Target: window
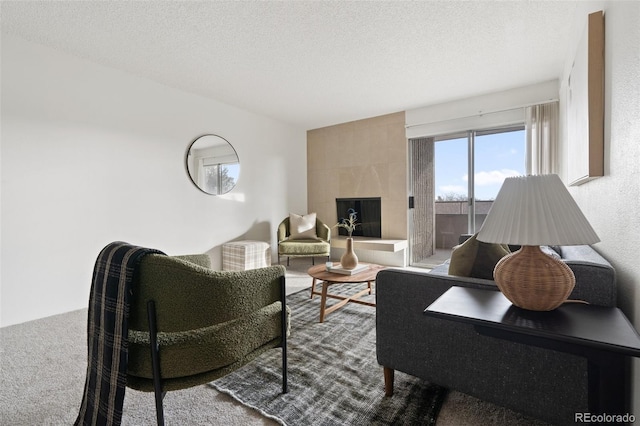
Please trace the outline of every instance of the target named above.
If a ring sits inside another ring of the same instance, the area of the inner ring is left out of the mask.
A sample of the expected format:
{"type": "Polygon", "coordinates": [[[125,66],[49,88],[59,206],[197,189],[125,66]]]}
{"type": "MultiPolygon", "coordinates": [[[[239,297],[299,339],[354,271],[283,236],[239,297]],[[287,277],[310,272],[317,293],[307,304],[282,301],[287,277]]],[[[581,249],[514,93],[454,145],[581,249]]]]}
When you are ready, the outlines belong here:
{"type": "Polygon", "coordinates": [[[471,131],[435,138],[435,180],[436,220],[436,236],[440,235],[441,247],[446,248],[457,243],[457,235],[478,232],[505,178],[525,174],[525,134],[524,125],[480,131],[471,131]],[[437,203],[450,203],[446,206],[438,206],[437,203]],[[447,235],[453,236],[447,242],[447,235]],[[442,217],[438,218],[438,211],[442,217]]]}
{"type": "Polygon", "coordinates": [[[207,164],[206,159],[204,159],[202,182],[205,192],[212,194],[224,194],[231,190],[235,185],[239,172],[239,163],[217,164],[207,164]]]}

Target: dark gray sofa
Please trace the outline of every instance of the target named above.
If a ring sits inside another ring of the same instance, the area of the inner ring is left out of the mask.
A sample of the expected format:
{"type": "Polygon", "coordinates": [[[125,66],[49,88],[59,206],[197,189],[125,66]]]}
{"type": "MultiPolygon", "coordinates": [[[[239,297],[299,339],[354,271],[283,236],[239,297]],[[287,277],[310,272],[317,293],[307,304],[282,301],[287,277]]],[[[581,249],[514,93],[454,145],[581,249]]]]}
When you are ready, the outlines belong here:
{"type": "MultiPolygon", "coordinates": [[[[423,310],[452,286],[464,286],[498,291],[494,282],[490,280],[449,276],[447,263],[429,272],[420,272],[398,269],[385,269],[378,273],[376,281],[377,361],[385,370],[385,380],[389,379],[391,371],[400,371],[546,421],[555,424],[573,424],[575,412],[587,412],[587,361],[582,357],[478,335],[470,325],[424,316],[423,310]]],[[[574,272],[577,284],[569,299],[580,299],[596,305],[616,306],[615,272],[611,265],[590,246],[562,246],[555,249],[574,272]]],[[[386,382],[387,389],[392,389],[393,383],[386,382]]]]}

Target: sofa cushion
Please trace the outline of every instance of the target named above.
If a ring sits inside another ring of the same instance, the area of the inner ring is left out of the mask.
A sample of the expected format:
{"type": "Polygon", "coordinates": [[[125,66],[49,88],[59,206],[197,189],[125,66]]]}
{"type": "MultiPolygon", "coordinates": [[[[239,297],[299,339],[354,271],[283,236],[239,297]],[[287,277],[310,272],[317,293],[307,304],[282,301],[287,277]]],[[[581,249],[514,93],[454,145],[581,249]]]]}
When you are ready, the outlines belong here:
{"type": "Polygon", "coordinates": [[[499,244],[487,243],[479,241],[476,234],[462,244],[455,248],[452,254],[449,266],[449,275],[479,278],[493,280],[493,271],[497,262],[503,257],[510,253],[508,246],[499,244]]]}
{"type": "Polygon", "coordinates": [[[553,246],[540,246],[540,250],[547,255],[557,260],[561,260],[561,256],[560,255],[555,249],[553,246]]]}
{"type": "Polygon", "coordinates": [[[310,213],[306,215],[298,215],[290,212],[289,220],[290,224],[289,225],[290,239],[317,239],[316,228],[316,213],[310,213]]]}

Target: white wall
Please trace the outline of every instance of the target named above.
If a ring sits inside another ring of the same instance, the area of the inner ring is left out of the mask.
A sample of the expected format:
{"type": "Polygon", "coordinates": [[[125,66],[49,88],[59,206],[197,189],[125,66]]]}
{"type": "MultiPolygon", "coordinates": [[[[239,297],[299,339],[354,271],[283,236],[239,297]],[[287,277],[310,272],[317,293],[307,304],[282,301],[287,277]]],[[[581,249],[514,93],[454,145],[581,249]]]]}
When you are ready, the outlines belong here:
{"type": "MultiPolygon", "coordinates": [[[[640,2],[611,1],[607,2],[594,2],[582,4],[576,14],[574,48],[568,55],[561,85],[561,112],[566,106],[567,79],[580,34],[586,23],[588,13],[602,9],[605,14],[605,176],[576,187],[568,188],[602,240],[593,247],[613,264],[616,270],[618,289],[618,304],[634,324],[635,328],[640,330],[640,268],[637,245],[640,228],[640,18],[640,2]]],[[[640,362],[635,358],[633,378],[633,413],[640,418],[640,362]]],[[[561,136],[563,149],[561,153],[562,177],[567,182],[567,163],[571,153],[566,150],[567,135],[566,118],[563,114],[561,136]]]]}
{"type": "Polygon", "coordinates": [[[2,38],[1,218],[0,327],[81,308],[87,306],[93,264],[100,249],[114,240],[160,249],[168,254],[210,253],[216,267],[221,266],[220,247],[226,241],[242,238],[270,241],[275,250],[275,228],[288,211],[306,211],[306,131],[211,100],[180,91],[13,37],[2,38]],[[186,172],[185,155],[188,146],[196,137],[206,133],[214,133],[224,137],[235,147],[241,162],[240,181],[230,194],[216,197],[204,194],[193,186],[186,172]]]}

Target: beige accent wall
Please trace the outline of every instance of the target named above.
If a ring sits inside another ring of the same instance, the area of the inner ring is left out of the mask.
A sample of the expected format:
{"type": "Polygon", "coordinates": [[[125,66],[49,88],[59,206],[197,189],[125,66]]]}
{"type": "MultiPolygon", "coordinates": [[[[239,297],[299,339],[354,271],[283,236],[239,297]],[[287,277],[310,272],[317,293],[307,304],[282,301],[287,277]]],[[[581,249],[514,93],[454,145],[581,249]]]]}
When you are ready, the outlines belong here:
{"type": "MultiPolygon", "coordinates": [[[[308,212],[316,212],[319,218],[331,227],[337,222],[335,199],[353,197],[381,197],[382,238],[397,239],[407,239],[407,141],[405,135],[405,112],[400,112],[381,116],[307,131],[307,176],[308,212]]],[[[332,235],[337,235],[337,230],[332,228],[332,235]]]]}

